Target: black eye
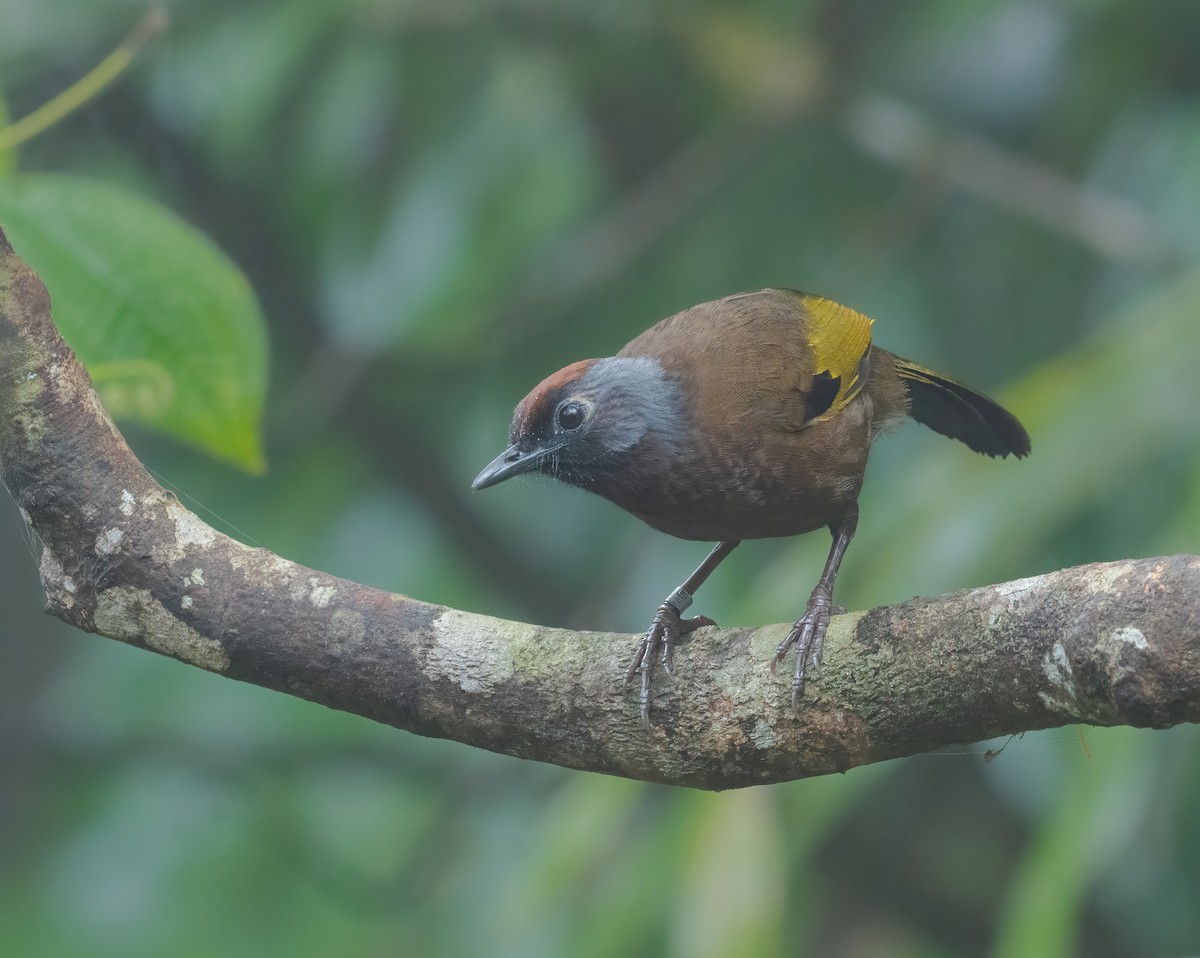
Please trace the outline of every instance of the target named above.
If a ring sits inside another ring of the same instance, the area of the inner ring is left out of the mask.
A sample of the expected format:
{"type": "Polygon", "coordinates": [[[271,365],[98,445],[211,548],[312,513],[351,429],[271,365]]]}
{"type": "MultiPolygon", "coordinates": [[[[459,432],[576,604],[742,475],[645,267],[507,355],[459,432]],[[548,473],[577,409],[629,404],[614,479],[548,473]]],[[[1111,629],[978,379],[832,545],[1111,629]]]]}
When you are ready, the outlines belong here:
{"type": "Polygon", "coordinates": [[[570,431],[576,430],[583,424],[585,417],[584,408],[577,402],[567,402],[560,407],[557,413],[557,422],[562,429],[570,431]]]}

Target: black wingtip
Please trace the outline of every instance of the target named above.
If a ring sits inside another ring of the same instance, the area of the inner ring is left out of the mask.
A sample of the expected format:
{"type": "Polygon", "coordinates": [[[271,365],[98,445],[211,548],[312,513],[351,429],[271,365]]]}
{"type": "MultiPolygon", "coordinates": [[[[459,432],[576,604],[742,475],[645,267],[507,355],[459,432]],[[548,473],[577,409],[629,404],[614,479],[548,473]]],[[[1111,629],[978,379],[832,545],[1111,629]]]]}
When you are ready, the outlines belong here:
{"type": "Polygon", "coordinates": [[[998,458],[1012,455],[1019,459],[1027,457],[1031,451],[1031,440],[1024,427],[1016,417],[990,398],[950,378],[914,363],[896,357],[895,363],[897,372],[905,382],[910,396],[910,416],[938,433],[962,442],[976,452],[998,458]]]}

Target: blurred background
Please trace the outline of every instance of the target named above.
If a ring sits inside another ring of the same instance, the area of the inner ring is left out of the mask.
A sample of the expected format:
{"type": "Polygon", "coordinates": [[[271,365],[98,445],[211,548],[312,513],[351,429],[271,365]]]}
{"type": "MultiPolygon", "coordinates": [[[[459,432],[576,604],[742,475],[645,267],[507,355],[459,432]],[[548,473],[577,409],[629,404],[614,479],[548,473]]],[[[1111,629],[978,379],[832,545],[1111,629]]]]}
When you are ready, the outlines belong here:
{"type": "MultiPolygon", "coordinates": [[[[707,548],[661,537],[597,498],[530,479],[472,496],[469,481],[503,446],[512,405],[541,377],[577,358],[608,355],[656,319],[704,299],[774,284],[824,293],[876,317],[876,341],[996,394],[1028,424],[1035,453],[1024,463],[987,461],[914,426],[877,445],[837,598],[855,609],[1092,562],[1200,549],[1200,273],[1200,3],[1120,0],[831,0],[675,4],[437,0],[198,0],[171,4],[172,26],[112,90],[21,149],[22,169],[84,173],[151,196],[206,233],[246,272],[264,307],[271,341],[265,477],[250,476],[141,429],[126,433],[146,463],[217,527],[313,567],[430,601],[559,626],[636,631],[707,548]]],[[[0,500],[0,939],[11,955],[828,955],[1186,955],[1200,948],[1200,738],[1191,726],[1164,732],[1070,728],[1016,738],[990,763],[981,744],[810,781],[713,796],[565,771],[411,736],[76,632],[43,616],[34,560],[14,505],[0,500]]],[[[145,6],[126,0],[2,0],[0,86],[13,117],[32,110],[92,68],[140,18],[145,6]]],[[[790,621],[798,615],[828,547],[818,536],[743,546],[704,589],[696,608],[726,625],[790,621]]]]}

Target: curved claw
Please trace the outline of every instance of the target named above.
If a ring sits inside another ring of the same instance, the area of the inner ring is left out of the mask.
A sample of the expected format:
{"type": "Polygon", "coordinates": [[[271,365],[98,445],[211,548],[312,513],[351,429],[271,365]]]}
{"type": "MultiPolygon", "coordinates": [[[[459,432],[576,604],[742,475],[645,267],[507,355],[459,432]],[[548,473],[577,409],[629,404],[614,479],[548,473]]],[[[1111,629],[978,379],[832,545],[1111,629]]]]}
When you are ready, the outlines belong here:
{"type": "Polygon", "coordinates": [[[823,649],[823,644],[830,620],[832,603],[827,596],[817,593],[811,598],[804,616],[798,620],[778,647],[770,665],[773,673],[793,645],[797,645],[797,659],[792,681],[791,702],[793,710],[798,710],[804,687],[807,667],[819,668],[823,649]]]}
{"type": "Polygon", "coordinates": [[[650,694],[656,659],[668,677],[672,677],[674,647],[679,639],[702,627],[716,625],[715,621],[706,616],[697,616],[690,619],[682,619],[673,605],[665,603],[659,607],[649,628],[642,639],[625,674],[625,686],[629,685],[635,675],[640,675],[639,704],[640,717],[643,725],[649,725],[649,712],[650,694]]]}

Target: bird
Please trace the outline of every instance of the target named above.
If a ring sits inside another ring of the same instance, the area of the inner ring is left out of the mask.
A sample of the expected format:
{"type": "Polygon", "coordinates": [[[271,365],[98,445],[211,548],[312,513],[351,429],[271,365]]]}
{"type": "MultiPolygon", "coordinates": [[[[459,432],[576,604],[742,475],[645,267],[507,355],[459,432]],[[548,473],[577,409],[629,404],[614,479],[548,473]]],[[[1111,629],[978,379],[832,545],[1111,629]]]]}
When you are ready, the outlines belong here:
{"type": "Polygon", "coordinates": [[[859,519],[858,501],[872,442],[891,425],[910,418],[987,456],[1024,458],[1031,450],[1030,437],[1017,418],[993,400],[958,381],[872,344],[873,319],[830,299],[790,289],[770,288],[702,303],[665,318],[629,342],[615,356],[577,361],[543,379],[514,409],[507,448],[478,474],[471,486],[479,491],[521,474],[540,472],[603,497],[665,534],[688,540],[716,543],[699,567],[660,604],[625,673],[626,686],[640,675],[639,715],[647,724],[656,663],[670,674],[675,646],[683,636],[716,622],[706,616],[683,618],[698,589],[741,541],[799,535],[826,527],[833,538],[829,554],[803,614],[778,647],[770,664],[773,672],[795,646],[791,706],[798,709],[808,670],[818,668],[831,615],[835,580],[859,519]]]}

